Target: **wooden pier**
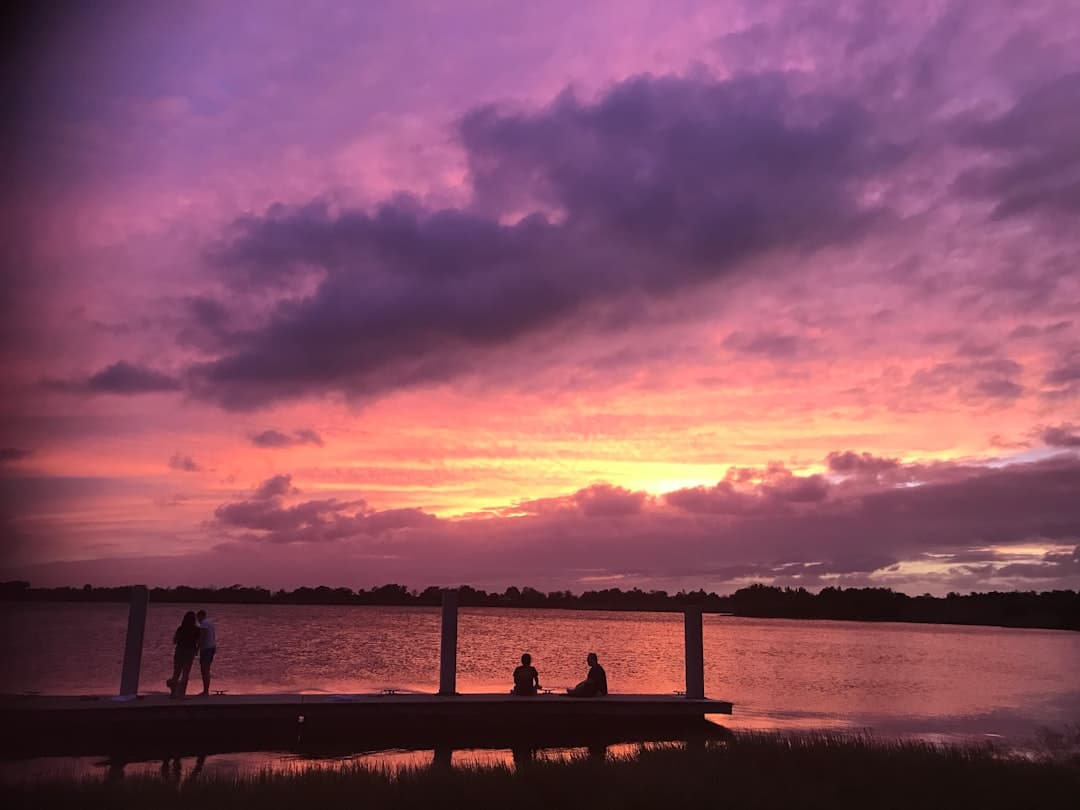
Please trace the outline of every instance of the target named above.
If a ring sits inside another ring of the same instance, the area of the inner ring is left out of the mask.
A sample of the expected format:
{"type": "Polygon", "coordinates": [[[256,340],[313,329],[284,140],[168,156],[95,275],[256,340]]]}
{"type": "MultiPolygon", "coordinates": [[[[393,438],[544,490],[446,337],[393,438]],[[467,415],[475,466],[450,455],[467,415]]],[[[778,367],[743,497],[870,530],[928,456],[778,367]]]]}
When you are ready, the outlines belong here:
{"type": "Polygon", "coordinates": [[[685,612],[686,692],[668,695],[618,694],[588,698],[563,695],[458,694],[456,690],[457,592],[447,591],[443,600],[439,690],[437,694],[398,693],[390,694],[308,695],[290,694],[190,696],[178,701],[164,695],[138,695],[138,687],[147,602],[145,588],[135,588],[132,598],[119,696],[70,697],[29,695],[0,697],[0,723],[4,729],[0,754],[10,757],[91,754],[133,754],[148,756],[245,750],[294,749],[307,745],[341,745],[343,749],[511,747],[522,744],[539,747],[661,739],[686,739],[712,734],[721,728],[705,720],[707,715],[731,715],[732,703],[704,697],[701,610],[689,607],[685,612]]]}
{"type": "Polygon", "coordinates": [[[299,745],[365,749],[449,747],[511,747],[526,742],[536,747],[566,746],[601,740],[607,743],[652,739],[680,739],[720,731],[704,717],[731,714],[732,705],[724,701],[653,695],[613,695],[586,699],[546,693],[529,697],[500,694],[297,695],[216,695],[175,700],[165,696],[147,696],[121,702],[111,698],[16,696],[0,699],[0,714],[4,727],[2,755],[13,756],[137,753],[169,755],[237,750],[295,749],[299,745]]]}

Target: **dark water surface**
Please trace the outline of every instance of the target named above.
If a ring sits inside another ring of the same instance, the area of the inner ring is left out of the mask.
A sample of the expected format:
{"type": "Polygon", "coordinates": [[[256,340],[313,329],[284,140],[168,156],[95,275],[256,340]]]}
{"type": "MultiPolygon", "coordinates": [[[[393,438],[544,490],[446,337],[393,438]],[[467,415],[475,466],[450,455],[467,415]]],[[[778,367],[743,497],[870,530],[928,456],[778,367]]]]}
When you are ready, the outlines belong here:
{"type": "MultiPolygon", "coordinates": [[[[734,729],[808,729],[847,730],[944,741],[999,739],[1021,745],[1042,727],[1061,728],[1080,719],[1080,632],[914,624],[752,619],[707,615],[704,620],[706,696],[734,701],[735,713],[721,722],[734,729]]],[[[235,693],[361,693],[385,689],[438,691],[439,609],[328,606],[208,605],[219,636],[213,688],[235,693]]],[[[584,677],[586,652],[598,652],[613,692],[668,693],[685,688],[681,614],[462,608],[459,619],[458,691],[499,692],[509,689],[511,672],[523,650],[531,653],[543,685],[562,688],[584,677]]],[[[127,613],[126,604],[7,604],[0,610],[11,633],[7,665],[0,673],[0,693],[114,694],[118,686],[127,613]]],[[[185,607],[177,605],[150,606],[140,691],[163,693],[171,669],[172,635],[185,607]]],[[[274,754],[214,756],[204,769],[274,765],[274,754]]],[[[47,763],[6,763],[2,776],[14,770],[27,774],[47,763]]],[[[399,755],[383,752],[379,763],[392,766],[399,755]]],[[[474,758],[499,757],[498,752],[471,752],[474,758]]],[[[415,754],[401,753],[411,763],[415,754]]]]}

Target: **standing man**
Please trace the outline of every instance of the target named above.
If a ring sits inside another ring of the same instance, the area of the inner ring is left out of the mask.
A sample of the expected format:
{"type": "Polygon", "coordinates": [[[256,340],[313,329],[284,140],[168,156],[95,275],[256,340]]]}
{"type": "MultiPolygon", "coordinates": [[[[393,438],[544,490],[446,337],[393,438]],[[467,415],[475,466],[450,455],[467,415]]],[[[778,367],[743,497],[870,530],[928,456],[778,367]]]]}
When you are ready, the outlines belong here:
{"type": "Polygon", "coordinates": [[[214,624],[208,617],[205,610],[199,610],[197,614],[197,620],[200,631],[199,649],[200,667],[203,684],[202,696],[210,695],[211,667],[216,651],[216,632],[214,624]]]}

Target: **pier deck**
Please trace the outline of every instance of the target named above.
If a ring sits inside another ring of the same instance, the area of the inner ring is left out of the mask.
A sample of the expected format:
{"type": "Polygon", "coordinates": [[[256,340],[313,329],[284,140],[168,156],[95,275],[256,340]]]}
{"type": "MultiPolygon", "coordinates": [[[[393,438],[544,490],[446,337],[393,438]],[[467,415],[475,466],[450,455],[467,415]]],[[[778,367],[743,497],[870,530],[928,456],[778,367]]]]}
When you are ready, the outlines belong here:
{"type": "Polygon", "coordinates": [[[0,721],[5,729],[3,756],[86,754],[158,750],[260,750],[314,742],[368,748],[452,746],[475,747],[510,745],[525,738],[536,745],[565,744],[558,740],[676,738],[705,728],[705,716],[732,714],[731,702],[671,695],[611,695],[595,698],[577,698],[552,693],[526,697],[503,694],[440,695],[402,693],[338,695],[316,694],[215,695],[174,700],[165,695],[148,695],[121,702],[108,697],[12,696],[0,698],[0,721]]]}

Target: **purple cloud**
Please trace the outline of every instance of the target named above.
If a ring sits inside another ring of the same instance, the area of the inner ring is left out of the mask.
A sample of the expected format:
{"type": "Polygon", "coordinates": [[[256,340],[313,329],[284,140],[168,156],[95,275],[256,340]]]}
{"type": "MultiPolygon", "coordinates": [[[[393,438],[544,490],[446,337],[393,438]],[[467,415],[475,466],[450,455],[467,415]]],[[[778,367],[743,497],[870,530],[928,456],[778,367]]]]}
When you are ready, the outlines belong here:
{"type": "Polygon", "coordinates": [[[512,506],[494,510],[500,515],[572,513],[579,514],[584,517],[615,517],[639,514],[650,499],[648,494],[642,491],[634,491],[605,483],[597,483],[581,489],[570,495],[517,502],[512,506]]]}
{"type": "Polygon", "coordinates": [[[162,392],[177,391],[181,389],[181,382],[176,378],[161,372],[142,366],[120,361],[109,366],[90,376],[81,387],[92,393],[131,395],[162,392]]]}
{"type": "Polygon", "coordinates": [[[253,500],[270,500],[288,495],[297,493],[299,491],[292,486],[292,479],[291,475],[285,474],[277,474],[263,481],[255,490],[253,496],[253,500]]]}
{"type": "Polygon", "coordinates": [[[1080,448],[1080,432],[1071,424],[1067,423],[1054,427],[1048,427],[1042,431],[1041,438],[1045,444],[1052,447],[1075,448],[1080,448]]]}
{"type": "Polygon", "coordinates": [[[738,515],[745,516],[785,512],[790,505],[819,503],[827,499],[830,489],[827,480],[819,475],[800,477],[787,470],[782,464],[774,463],[761,472],[745,468],[734,468],[729,470],[724,480],[711,487],[697,487],[678,490],[665,494],[664,499],[668,504],[689,513],[738,515]]]}
{"type": "Polygon", "coordinates": [[[362,536],[379,535],[401,529],[425,527],[439,523],[436,517],[417,509],[393,509],[380,511],[369,509],[363,499],[348,500],[326,499],[310,500],[286,507],[283,496],[296,493],[289,475],[278,475],[261,483],[250,500],[221,504],[214,512],[215,524],[226,531],[243,530],[248,532],[246,538],[274,543],[321,542],[337,541],[362,536]]]}
{"type": "Polygon", "coordinates": [[[788,359],[796,356],[806,342],[804,338],[794,335],[766,332],[759,332],[751,335],[737,330],[728,335],[723,342],[724,346],[734,351],[746,354],[766,356],[775,359],[788,359]]]}
{"type": "Polygon", "coordinates": [[[325,444],[317,432],[310,429],[298,429],[289,434],[273,429],[269,429],[250,436],[250,441],[254,446],[264,448],[284,448],[308,444],[321,447],[325,444]]]}
{"type": "Polygon", "coordinates": [[[202,466],[196,462],[189,456],[178,453],[172,456],[169,461],[169,467],[175,470],[185,472],[198,472],[203,470],[202,466]]]}
{"type": "Polygon", "coordinates": [[[828,454],[826,461],[830,471],[837,473],[860,474],[869,474],[873,475],[900,467],[898,459],[878,457],[866,452],[860,454],[852,451],[835,451],[828,454]]]}
{"type": "Polygon", "coordinates": [[[585,517],[613,517],[639,514],[647,500],[647,493],[641,491],[637,492],[607,484],[596,484],[576,492],[573,498],[585,517]]]}
{"type": "Polygon", "coordinates": [[[964,134],[966,142],[1003,156],[1005,165],[969,171],[960,178],[958,186],[965,191],[996,198],[995,216],[1010,217],[1034,211],[1054,212],[1066,215],[1080,213],[1080,158],[1075,147],[1080,138],[1080,73],[1072,73],[1049,80],[1020,97],[1008,111],[992,119],[969,125],[964,134]]]}
{"type": "Polygon", "coordinates": [[[539,112],[524,115],[489,106],[466,114],[459,127],[471,170],[475,199],[471,209],[430,212],[405,198],[383,204],[373,214],[351,211],[332,213],[326,205],[274,206],[263,216],[240,219],[213,257],[239,292],[291,287],[301,268],[319,268],[315,293],[280,304],[262,327],[223,336],[223,354],[189,369],[194,394],[234,409],[252,408],[282,399],[335,390],[362,396],[451,378],[476,364],[486,351],[548,328],[594,304],[642,292],[663,295],[730,274],[746,259],[779,249],[809,249],[857,238],[879,211],[860,201],[861,184],[896,161],[901,153],[875,132],[871,118],[852,100],[794,92],[782,75],[728,79],[639,77],[618,84],[592,104],[565,93],[539,112]],[[514,224],[502,224],[500,216],[522,210],[534,212],[514,224]]]}

